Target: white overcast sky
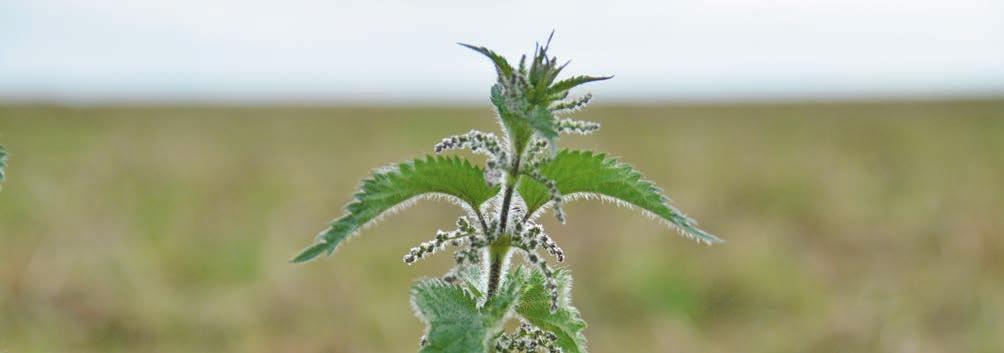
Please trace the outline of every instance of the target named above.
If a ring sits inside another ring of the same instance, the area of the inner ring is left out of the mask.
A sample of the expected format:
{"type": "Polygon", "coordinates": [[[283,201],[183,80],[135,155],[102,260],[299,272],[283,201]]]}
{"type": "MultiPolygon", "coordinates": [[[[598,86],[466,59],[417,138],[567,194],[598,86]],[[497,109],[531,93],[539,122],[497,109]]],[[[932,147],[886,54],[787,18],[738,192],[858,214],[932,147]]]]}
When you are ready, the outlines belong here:
{"type": "Polygon", "coordinates": [[[616,74],[615,79],[588,87],[600,100],[811,99],[937,96],[983,96],[1004,94],[1004,0],[713,0],[497,1],[455,0],[397,1],[375,0],[348,1],[158,0],[0,0],[0,101],[47,100],[71,102],[154,101],[476,102],[485,100],[494,73],[485,59],[454,44],[459,41],[486,45],[512,58],[533,49],[533,43],[558,30],[551,50],[561,58],[574,58],[567,73],[616,74]]]}

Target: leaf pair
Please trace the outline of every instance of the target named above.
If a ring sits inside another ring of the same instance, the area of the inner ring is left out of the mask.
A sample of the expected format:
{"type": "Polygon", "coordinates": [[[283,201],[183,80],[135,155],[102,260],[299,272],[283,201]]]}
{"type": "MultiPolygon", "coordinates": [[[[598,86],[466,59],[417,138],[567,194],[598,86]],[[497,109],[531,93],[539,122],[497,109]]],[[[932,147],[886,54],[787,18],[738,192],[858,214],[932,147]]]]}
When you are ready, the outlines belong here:
{"type": "MultiPolygon", "coordinates": [[[[331,227],[318,235],[317,243],[305,249],[291,261],[305,262],[325,253],[329,254],[345,239],[359,231],[362,227],[389,212],[407,206],[415,200],[439,196],[459,204],[466,209],[477,209],[485,202],[498,193],[498,188],[487,186],[482,169],[459,157],[427,157],[398,165],[391,169],[377,172],[364,182],[354,201],[347,206],[345,215],[331,223],[331,227]]],[[[722,242],[719,238],[697,227],[697,223],[669,204],[669,200],[655,184],[642,178],[641,174],[630,166],[601,154],[586,151],[562,150],[551,160],[541,165],[541,173],[555,181],[560,192],[568,198],[601,198],[638,208],[678,229],[685,236],[708,244],[722,242]]],[[[523,178],[517,190],[526,203],[528,217],[542,211],[551,201],[546,187],[528,178],[523,178]]]]}
{"type": "Polygon", "coordinates": [[[585,322],[580,318],[577,310],[571,306],[567,294],[572,279],[565,270],[557,272],[559,287],[566,294],[558,311],[554,313],[549,312],[549,299],[545,286],[544,276],[539,270],[528,274],[520,267],[508,274],[497,292],[482,305],[478,305],[479,292],[471,287],[477,287],[476,276],[468,276],[464,278],[466,286],[447,283],[437,279],[428,279],[417,282],[412,289],[412,304],[417,316],[427,324],[427,334],[421,353],[471,353],[490,352],[495,339],[502,330],[505,319],[514,313],[533,325],[556,334],[558,338],[557,344],[566,353],[582,353],[586,351],[584,334],[585,322]]]}

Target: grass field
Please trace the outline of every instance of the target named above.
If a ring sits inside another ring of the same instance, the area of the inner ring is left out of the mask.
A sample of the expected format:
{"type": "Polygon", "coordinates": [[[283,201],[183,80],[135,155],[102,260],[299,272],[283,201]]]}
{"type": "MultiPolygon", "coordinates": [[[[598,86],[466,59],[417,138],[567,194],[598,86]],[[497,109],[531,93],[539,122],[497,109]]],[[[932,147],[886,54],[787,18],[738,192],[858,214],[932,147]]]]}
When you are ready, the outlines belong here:
{"type": "MultiPolygon", "coordinates": [[[[591,352],[764,352],[1003,352],[1004,323],[1004,100],[951,102],[833,103],[787,105],[598,106],[578,115],[605,124],[597,136],[563,138],[565,146],[606,150],[641,169],[707,229],[729,240],[722,246],[706,247],[686,240],[637,213],[589,200],[568,204],[568,225],[544,222],[567,253],[577,281],[573,295],[587,322],[591,352]]],[[[426,154],[441,137],[473,129],[497,129],[486,103],[484,108],[115,107],[101,108],[0,106],[0,141],[11,153],[8,181],[0,195],[0,352],[295,352],[390,353],[415,351],[424,327],[410,312],[407,293],[413,278],[442,274],[450,260],[445,255],[410,267],[399,259],[414,244],[449,226],[457,211],[449,204],[432,202],[400,214],[357,237],[334,256],[300,266],[285,262],[336,216],[370,169],[426,154]]]]}

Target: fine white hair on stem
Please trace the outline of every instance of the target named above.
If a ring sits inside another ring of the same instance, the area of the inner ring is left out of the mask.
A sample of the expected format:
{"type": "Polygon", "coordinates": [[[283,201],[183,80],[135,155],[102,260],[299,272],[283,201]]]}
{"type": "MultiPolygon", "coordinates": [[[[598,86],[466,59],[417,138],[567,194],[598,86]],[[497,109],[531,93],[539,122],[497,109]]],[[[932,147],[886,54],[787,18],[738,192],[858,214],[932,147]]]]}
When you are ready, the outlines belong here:
{"type": "Polygon", "coordinates": [[[500,193],[493,196],[480,205],[479,210],[484,215],[488,215],[499,210],[501,206],[503,196],[500,189],[500,193]]]}
{"type": "Polygon", "coordinates": [[[518,192],[513,192],[512,198],[510,202],[510,209],[508,215],[510,223],[522,221],[517,217],[523,216],[525,217],[527,206],[525,201],[518,192]]]}
{"type": "MultiPolygon", "coordinates": [[[[502,133],[502,139],[501,143],[504,149],[508,151],[515,151],[514,147],[512,143],[512,138],[504,122],[501,118],[501,115],[497,107],[496,108],[493,103],[491,108],[495,111],[496,119],[495,119],[499,126],[499,128],[502,133]]],[[[514,156],[511,158],[515,159],[519,158],[519,156],[514,156]]]]}

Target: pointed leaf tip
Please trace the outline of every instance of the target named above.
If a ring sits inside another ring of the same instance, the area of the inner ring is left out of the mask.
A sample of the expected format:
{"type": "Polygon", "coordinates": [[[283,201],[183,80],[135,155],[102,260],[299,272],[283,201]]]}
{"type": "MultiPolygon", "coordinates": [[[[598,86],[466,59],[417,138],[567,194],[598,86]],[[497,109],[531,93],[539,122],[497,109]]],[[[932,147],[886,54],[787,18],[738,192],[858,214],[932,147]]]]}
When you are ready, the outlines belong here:
{"type": "Polygon", "coordinates": [[[494,64],[499,75],[507,77],[513,75],[513,68],[505,58],[484,46],[477,46],[465,43],[458,42],[458,44],[482,54],[490,59],[494,64]]]}
{"type": "Polygon", "coordinates": [[[613,75],[607,76],[593,76],[582,75],[578,76],[574,76],[560,81],[553,84],[549,89],[553,93],[566,91],[578,86],[586,83],[607,80],[613,78],[613,75]]]}
{"type": "Polygon", "coordinates": [[[328,244],[323,242],[319,242],[304,249],[296,256],[289,261],[292,263],[301,263],[309,261],[315,258],[323,253],[328,250],[328,244]]]}

